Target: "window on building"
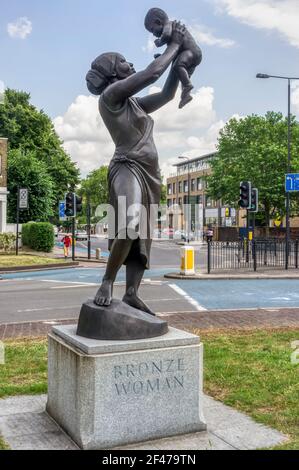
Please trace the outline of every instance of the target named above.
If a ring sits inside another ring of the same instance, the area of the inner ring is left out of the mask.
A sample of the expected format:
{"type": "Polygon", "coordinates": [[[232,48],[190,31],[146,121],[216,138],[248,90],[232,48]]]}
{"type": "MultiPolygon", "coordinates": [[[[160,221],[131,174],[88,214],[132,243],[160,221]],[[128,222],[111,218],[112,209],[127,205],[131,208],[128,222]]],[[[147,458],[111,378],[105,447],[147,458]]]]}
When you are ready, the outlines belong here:
{"type": "Polygon", "coordinates": [[[182,205],[182,199],[180,196],[178,199],[178,203],[181,208],[182,205]]]}
{"type": "Polygon", "coordinates": [[[179,181],[178,186],[178,192],[181,193],[182,193],[182,181],[179,181]]]}
{"type": "Polygon", "coordinates": [[[176,194],[176,183],[173,183],[172,192],[172,194],[176,194]]]}
{"type": "Polygon", "coordinates": [[[188,181],[186,180],[184,180],[184,191],[185,193],[188,192],[188,181]]]}
{"type": "Polygon", "coordinates": [[[197,190],[202,190],[202,179],[201,178],[197,178],[197,190]]]}
{"type": "Polygon", "coordinates": [[[171,199],[167,199],[167,206],[169,209],[170,205],[171,207],[172,201],[171,199]]]}
{"type": "Polygon", "coordinates": [[[213,202],[212,198],[207,196],[206,199],[206,207],[208,208],[212,208],[213,206],[213,202]]]}
{"type": "Polygon", "coordinates": [[[218,219],[213,217],[206,217],[205,220],[205,225],[208,226],[208,225],[217,226],[218,222],[218,219]]]}
{"type": "Polygon", "coordinates": [[[191,179],[191,191],[194,192],[195,190],[195,179],[191,179]]]}
{"type": "Polygon", "coordinates": [[[172,194],[172,186],[173,185],[169,184],[167,186],[167,194],[170,195],[172,194]]]}
{"type": "Polygon", "coordinates": [[[196,203],[199,204],[203,204],[203,196],[201,195],[197,195],[196,199],[197,197],[196,203]]]}

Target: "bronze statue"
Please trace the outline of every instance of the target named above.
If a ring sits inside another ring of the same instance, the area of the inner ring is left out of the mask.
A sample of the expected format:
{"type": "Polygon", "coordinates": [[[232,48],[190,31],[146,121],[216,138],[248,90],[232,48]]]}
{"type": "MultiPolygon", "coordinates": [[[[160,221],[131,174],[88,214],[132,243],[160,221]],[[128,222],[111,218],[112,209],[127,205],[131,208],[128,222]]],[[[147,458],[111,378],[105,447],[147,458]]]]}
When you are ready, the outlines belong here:
{"type": "Polygon", "coordinates": [[[133,96],[157,81],[171,64],[175,63],[184,41],[185,27],[175,20],[172,24],[172,36],[165,51],[142,71],[136,72],[132,63],[128,62],[120,53],[104,53],[94,60],[86,77],[88,89],[95,95],[99,95],[99,112],[115,144],[115,152],[109,166],[108,177],[110,205],[115,209],[114,218],[115,233],[113,237],[109,237],[109,246],[110,254],[102,283],[94,299],[86,302],[82,305],[77,330],[78,335],[96,339],[122,340],[148,338],[165,334],[168,330],[167,322],[157,317],[138,296],[138,291],[145,269],[149,268],[150,253],[152,240],[150,215],[151,207],[160,205],[161,179],[157,152],[153,138],[153,120],[149,115],[174,99],[179,83],[179,77],[173,64],[167,79],[161,92],[142,97],[133,96]],[[117,273],[123,264],[126,265],[126,292],[122,300],[113,299],[113,286],[117,273]],[[132,216],[126,211],[118,208],[119,197],[125,199],[127,209],[137,204],[145,209],[132,216]],[[147,230],[145,236],[140,236],[140,228],[143,224],[145,216],[147,230]],[[125,217],[125,226],[118,226],[118,217],[124,213],[125,217]]]}
{"type": "MultiPolygon", "coordinates": [[[[158,109],[174,98],[179,82],[176,72],[171,68],[168,78],[161,92],[140,98],[132,97],[137,93],[157,81],[176,58],[184,39],[185,27],[178,22],[174,22],[172,38],[163,54],[155,60],[144,70],[136,72],[132,64],[125,59],[120,53],[104,53],[94,60],[86,78],[89,90],[94,94],[100,95],[99,104],[99,110],[105,124],[115,144],[116,149],[109,167],[109,185],[110,203],[116,210],[117,220],[117,196],[125,196],[127,201],[127,207],[138,202],[148,209],[151,204],[159,204],[161,187],[161,180],[157,152],[153,138],[153,119],[148,115],[158,109]]],[[[122,265],[126,263],[126,292],[123,301],[131,306],[148,313],[154,314],[138,296],[138,291],[144,272],[149,266],[151,239],[143,239],[126,236],[120,237],[116,229],[116,236],[114,240],[109,240],[110,255],[102,284],[95,297],[95,304],[102,306],[109,306],[112,300],[113,285],[118,271],[122,265]]],[[[136,233],[138,228],[136,223],[136,233]]]]}
{"type": "MultiPolygon", "coordinates": [[[[185,30],[184,39],[180,47],[179,53],[173,65],[173,68],[176,72],[182,85],[181,102],[180,100],[179,108],[183,108],[186,104],[192,100],[191,91],[194,88],[190,80],[191,75],[193,74],[195,69],[202,61],[202,53],[194,38],[188,30],[185,30]]],[[[151,8],[148,12],[145,18],[145,28],[156,37],[155,44],[157,48],[170,43],[172,39],[173,29],[175,22],[170,21],[166,13],[162,10],[158,8],[151,8]]],[[[159,54],[154,56],[158,58],[159,54]]]]}

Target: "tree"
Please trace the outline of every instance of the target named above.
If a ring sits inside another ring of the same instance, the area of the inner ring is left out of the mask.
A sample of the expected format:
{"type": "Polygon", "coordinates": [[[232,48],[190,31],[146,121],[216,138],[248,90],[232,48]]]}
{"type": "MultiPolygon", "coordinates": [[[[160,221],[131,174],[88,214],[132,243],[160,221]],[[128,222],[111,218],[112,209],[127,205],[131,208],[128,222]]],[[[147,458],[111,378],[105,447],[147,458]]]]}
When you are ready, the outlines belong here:
{"type": "Polygon", "coordinates": [[[30,94],[22,91],[7,89],[5,93],[4,105],[0,106],[0,136],[8,138],[10,149],[20,149],[25,152],[29,151],[34,153],[38,159],[44,163],[48,173],[51,177],[52,181],[53,201],[53,208],[57,213],[58,201],[62,198],[69,187],[74,188],[79,181],[79,171],[75,164],[62,148],[62,143],[55,131],[51,119],[41,110],[37,110],[30,102],[30,94]]]}
{"type": "MultiPolygon", "coordinates": [[[[90,203],[91,209],[91,215],[94,216],[97,206],[101,204],[105,204],[109,202],[108,189],[108,166],[102,166],[98,169],[94,170],[88,174],[86,178],[81,181],[81,186],[78,192],[83,198],[83,209],[81,218],[79,219],[80,223],[84,223],[86,219],[86,207],[88,199],[90,203]]],[[[93,219],[94,223],[98,220],[93,219]]]]}
{"type": "Polygon", "coordinates": [[[24,152],[20,150],[12,150],[9,152],[8,173],[8,220],[11,224],[16,222],[17,194],[17,190],[18,186],[28,188],[29,192],[29,210],[20,210],[20,223],[25,223],[29,221],[47,221],[53,214],[53,183],[48,173],[47,168],[44,162],[38,160],[34,152],[30,151],[24,152]]]}
{"type": "MultiPolygon", "coordinates": [[[[259,202],[265,225],[269,226],[270,219],[277,214],[283,215],[285,211],[285,174],[287,170],[287,121],[281,113],[269,112],[264,117],[253,115],[240,120],[234,118],[229,121],[221,132],[218,142],[218,153],[211,163],[211,175],[207,177],[208,187],[207,195],[216,200],[221,199],[224,204],[229,204],[237,207],[239,196],[239,183],[243,180],[251,181],[253,186],[259,189],[259,202]]],[[[292,117],[292,152],[291,161],[292,171],[297,171],[299,167],[299,123],[292,117]]],[[[292,203],[293,210],[296,210],[296,195],[292,203]]]]}

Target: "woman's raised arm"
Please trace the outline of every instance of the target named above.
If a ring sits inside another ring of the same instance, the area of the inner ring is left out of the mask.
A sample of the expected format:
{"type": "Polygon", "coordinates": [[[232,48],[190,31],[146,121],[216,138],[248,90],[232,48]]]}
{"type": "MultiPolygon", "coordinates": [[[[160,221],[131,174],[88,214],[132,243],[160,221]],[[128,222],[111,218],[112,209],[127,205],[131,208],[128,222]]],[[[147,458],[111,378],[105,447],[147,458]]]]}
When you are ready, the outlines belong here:
{"type": "Polygon", "coordinates": [[[179,79],[176,72],[172,69],[171,69],[167,79],[161,92],[154,93],[150,95],[144,97],[138,98],[138,103],[144,110],[148,114],[153,112],[160,108],[166,104],[174,98],[179,84],[179,79]]]}
{"type": "Polygon", "coordinates": [[[139,92],[148,86],[157,81],[176,57],[184,38],[185,30],[185,26],[180,24],[179,22],[174,22],[173,33],[172,40],[163,54],[152,62],[145,70],[135,73],[124,79],[111,84],[105,91],[105,99],[111,107],[123,102],[127,98],[139,92]]]}

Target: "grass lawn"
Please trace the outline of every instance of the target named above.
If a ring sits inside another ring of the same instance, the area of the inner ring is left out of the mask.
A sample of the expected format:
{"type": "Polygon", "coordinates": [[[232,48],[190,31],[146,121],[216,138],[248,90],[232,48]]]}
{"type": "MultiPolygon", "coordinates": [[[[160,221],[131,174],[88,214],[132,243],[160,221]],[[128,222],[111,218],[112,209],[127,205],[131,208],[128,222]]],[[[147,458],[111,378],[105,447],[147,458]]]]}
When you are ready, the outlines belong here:
{"type": "Polygon", "coordinates": [[[60,259],[49,258],[44,256],[30,255],[23,255],[21,254],[17,256],[14,253],[9,255],[0,255],[0,269],[2,268],[20,266],[43,265],[57,263],[64,263],[66,260],[59,258],[60,259]]]}
{"type": "MultiPolygon", "coordinates": [[[[204,332],[192,331],[200,334],[205,348],[205,356],[204,363],[205,371],[204,384],[206,393],[223,402],[250,415],[257,421],[277,429],[288,435],[291,439],[286,445],[279,447],[286,449],[299,449],[299,365],[291,364],[290,357],[292,351],[290,345],[292,341],[299,340],[299,329],[294,330],[267,330],[216,332],[204,332]]],[[[45,339],[29,340],[7,341],[5,350],[6,364],[0,366],[0,397],[21,394],[30,394],[45,393],[47,389],[47,345],[45,339]]]]}

